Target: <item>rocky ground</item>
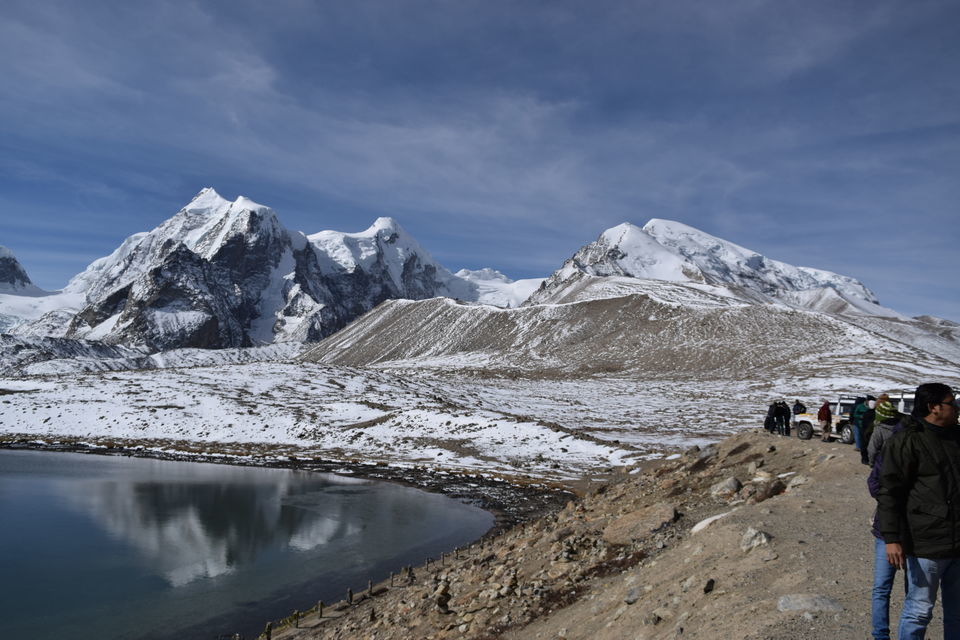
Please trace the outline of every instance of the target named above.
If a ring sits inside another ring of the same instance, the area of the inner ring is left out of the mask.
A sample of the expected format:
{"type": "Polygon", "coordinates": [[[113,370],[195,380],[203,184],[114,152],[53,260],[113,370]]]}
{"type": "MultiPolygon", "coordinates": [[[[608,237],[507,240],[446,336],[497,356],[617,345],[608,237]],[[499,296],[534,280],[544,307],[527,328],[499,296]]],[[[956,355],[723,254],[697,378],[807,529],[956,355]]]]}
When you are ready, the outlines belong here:
{"type": "MultiPolygon", "coordinates": [[[[866,469],[851,446],[778,437],[752,430],[647,469],[625,469],[556,512],[516,526],[422,567],[416,567],[355,595],[352,602],[326,603],[322,619],[315,610],[272,624],[272,639],[438,639],[448,638],[528,640],[543,638],[589,639],[742,638],[750,640],[857,639],[869,637],[873,540],[868,529],[874,505],[865,488],[866,469]]],[[[942,634],[939,606],[931,630],[931,638],[942,634]]],[[[895,594],[892,610],[896,619],[903,595],[895,594]]]]}

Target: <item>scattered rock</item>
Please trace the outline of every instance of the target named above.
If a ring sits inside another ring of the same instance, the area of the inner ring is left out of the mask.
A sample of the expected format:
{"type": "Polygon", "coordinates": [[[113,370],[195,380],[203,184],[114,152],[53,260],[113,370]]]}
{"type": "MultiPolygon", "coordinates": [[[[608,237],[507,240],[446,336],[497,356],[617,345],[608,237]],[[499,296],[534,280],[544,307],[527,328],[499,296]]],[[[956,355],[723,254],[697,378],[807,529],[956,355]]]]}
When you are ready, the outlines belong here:
{"type": "Polygon", "coordinates": [[[818,465],[828,461],[837,457],[835,454],[822,454],[816,458],[812,465],[818,465]]]}
{"type": "Polygon", "coordinates": [[[636,540],[641,539],[676,520],[678,514],[674,506],[667,503],[659,503],[621,516],[604,529],[603,540],[610,544],[626,545],[636,540]]]}
{"type": "Polygon", "coordinates": [[[733,496],[741,489],[742,485],[738,479],[732,476],[717,483],[710,488],[710,494],[715,497],[722,498],[729,498],[733,496]]]}
{"type": "Polygon", "coordinates": [[[817,611],[838,612],[843,611],[842,605],[836,600],[820,594],[788,594],[780,597],[777,604],[777,609],[782,612],[791,611],[817,611]]]}
{"type": "Polygon", "coordinates": [[[733,513],[736,509],[730,511],[715,515],[700,521],[691,528],[691,534],[696,534],[708,527],[715,522],[733,513]]]}
{"type": "Polygon", "coordinates": [[[771,540],[771,536],[767,533],[751,527],[747,529],[747,530],[741,540],[740,545],[741,551],[748,552],[760,546],[764,546],[769,544],[771,540]]]}
{"type": "Polygon", "coordinates": [[[629,605],[636,603],[639,599],[641,594],[641,590],[635,587],[629,590],[624,598],[624,602],[629,605]]]}
{"type": "Polygon", "coordinates": [[[733,456],[737,455],[749,449],[751,444],[744,442],[738,445],[725,454],[724,458],[729,458],[733,456]]]}
{"type": "Polygon", "coordinates": [[[659,624],[662,620],[662,618],[654,612],[649,614],[643,618],[643,624],[648,625],[655,625],[659,624]]]}
{"type": "Polygon", "coordinates": [[[761,502],[784,492],[787,487],[780,479],[775,479],[769,482],[759,483],[756,486],[756,491],[751,495],[747,501],[751,504],[755,504],[761,502]]]}
{"type": "Polygon", "coordinates": [[[434,600],[437,607],[442,613],[449,613],[448,604],[451,598],[448,581],[440,581],[440,583],[433,595],[434,600]]]}

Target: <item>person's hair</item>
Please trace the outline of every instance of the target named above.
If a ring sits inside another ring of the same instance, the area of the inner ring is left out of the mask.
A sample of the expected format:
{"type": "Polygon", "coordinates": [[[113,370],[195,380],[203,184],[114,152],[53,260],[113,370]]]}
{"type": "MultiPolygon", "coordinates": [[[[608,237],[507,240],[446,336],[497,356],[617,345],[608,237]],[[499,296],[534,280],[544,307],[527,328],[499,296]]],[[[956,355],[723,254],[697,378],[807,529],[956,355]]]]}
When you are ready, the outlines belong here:
{"type": "Polygon", "coordinates": [[[930,405],[934,405],[942,401],[949,395],[953,393],[952,389],[947,385],[940,383],[926,383],[918,386],[915,393],[914,407],[911,414],[913,417],[924,418],[931,413],[930,405]]]}

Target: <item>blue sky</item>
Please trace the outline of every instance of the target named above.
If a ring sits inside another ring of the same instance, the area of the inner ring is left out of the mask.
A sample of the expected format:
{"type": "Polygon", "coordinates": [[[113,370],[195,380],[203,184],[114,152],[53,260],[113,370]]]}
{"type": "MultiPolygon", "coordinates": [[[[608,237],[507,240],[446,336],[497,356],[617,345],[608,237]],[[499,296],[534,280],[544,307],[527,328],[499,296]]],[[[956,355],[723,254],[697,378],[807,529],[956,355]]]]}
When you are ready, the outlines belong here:
{"type": "Polygon", "coordinates": [[[359,232],[380,215],[392,215],[449,269],[492,266],[515,278],[547,275],[603,230],[626,220],[641,225],[653,217],[675,219],[787,263],[826,269],[859,278],[888,306],[912,315],[925,313],[960,320],[960,4],[954,1],[737,0],[668,2],[320,0],[189,2],[6,0],[0,5],[0,243],[12,249],[37,284],[53,290],[134,232],[149,230],[174,213],[205,185],[232,199],[241,194],[275,209],[286,227],[311,233],[324,229],[359,232]]]}

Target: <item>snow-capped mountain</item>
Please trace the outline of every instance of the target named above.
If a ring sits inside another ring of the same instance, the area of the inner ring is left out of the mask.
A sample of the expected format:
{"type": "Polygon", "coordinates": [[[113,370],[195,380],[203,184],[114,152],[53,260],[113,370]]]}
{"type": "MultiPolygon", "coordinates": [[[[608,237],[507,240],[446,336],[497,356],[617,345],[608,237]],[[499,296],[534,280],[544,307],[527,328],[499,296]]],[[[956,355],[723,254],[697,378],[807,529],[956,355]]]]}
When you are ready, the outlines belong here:
{"type": "MultiPolygon", "coordinates": [[[[0,329],[24,338],[43,336],[128,346],[145,355],[174,349],[243,347],[322,340],[386,300],[443,297],[501,307],[567,303],[640,295],[663,304],[698,308],[769,304],[852,317],[910,320],[878,305],[872,292],[855,279],[820,270],[788,265],[677,222],[653,219],[642,228],[626,222],[602,233],[597,240],[583,247],[548,278],[513,281],[493,269],[448,271],[391,218],[378,218],[367,230],[355,233],[324,231],[310,235],[284,228],[273,210],[241,196],[231,202],[209,188],[201,191],[189,204],[153,230],[128,237],[111,255],[98,259],[71,280],[62,292],[24,294],[30,281],[8,250],[0,253],[8,287],[20,287],[16,293],[0,293],[0,329]]],[[[61,343],[48,343],[37,350],[54,359],[61,343]]],[[[940,328],[950,341],[956,333],[952,328],[940,328]]],[[[68,348],[62,357],[74,357],[68,348]]]]}
{"type": "Polygon", "coordinates": [[[642,376],[737,376],[748,370],[753,375],[799,377],[815,375],[851,376],[867,363],[909,382],[919,369],[940,374],[952,371],[960,360],[960,329],[931,319],[911,319],[878,305],[874,294],[857,280],[829,272],[784,264],[679,223],[654,219],[642,228],[626,223],[603,232],[597,240],[581,248],[542,284],[519,309],[506,309],[454,304],[445,300],[390,301],[304,352],[304,360],[340,365],[438,369],[539,376],[544,374],[570,376],[610,373],[642,376]]]}
{"type": "MultiPolygon", "coordinates": [[[[845,311],[881,315],[898,315],[879,306],[875,295],[860,282],[852,278],[822,270],[794,266],[780,262],[680,223],[653,218],[641,228],[629,223],[624,223],[603,232],[597,240],[583,247],[546,280],[540,288],[526,301],[526,305],[572,301],[571,294],[576,292],[576,299],[604,296],[605,283],[594,281],[592,277],[612,277],[680,282],[722,288],[748,301],[761,302],[776,299],[800,307],[840,313],[845,311]],[[593,293],[585,295],[585,287],[593,293]]],[[[622,287],[617,289],[615,295],[622,294],[622,287]]]]}
{"type": "Polygon", "coordinates": [[[393,219],[380,218],[366,231],[354,234],[326,231],[308,237],[284,228],[273,210],[241,196],[231,203],[209,188],[200,192],[186,207],[152,231],[130,236],[110,255],[96,261],[69,282],[63,293],[83,299],[77,311],[60,309],[16,330],[19,335],[51,335],[146,347],[154,351],[188,347],[218,348],[251,346],[284,341],[317,341],[388,298],[421,299],[440,295],[476,299],[476,286],[455,276],[434,261],[393,219]]]}
{"type": "Polygon", "coordinates": [[[860,282],[852,278],[827,271],[805,267],[797,267],[765,257],[756,252],[716,237],[679,222],[659,219],[652,219],[641,229],[661,245],[682,256],[697,265],[706,278],[721,283],[732,283],[773,296],[792,291],[804,291],[829,287],[848,297],[858,298],[874,304],[878,303],[876,296],[860,282]]]}
{"type": "Polygon", "coordinates": [[[0,293],[30,296],[45,295],[49,293],[34,285],[12,251],[0,245],[0,293]]]}
{"type": "Polygon", "coordinates": [[[523,279],[515,281],[496,270],[488,268],[477,270],[462,269],[456,272],[456,276],[475,285],[477,290],[475,300],[480,303],[499,307],[510,308],[519,306],[543,283],[543,278],[523,279]]]}
{"type": "Polygon", "coordinates": [[[430,257],[429,253],[392,218],[380,217],[367,230],[357,233],[322,231],[307,237],[310,244],[314,247],[322,272],[339,278],[346,273],[357,275],[356,281],[345,282],[352,286],[340,293],[353,298],[367,298],[362,305],[368,309],[387,299],[397,298],[420,299],[438,296],[474,301],[477,297],[476,287],[469,282],[455,276],[430,257]]]}

